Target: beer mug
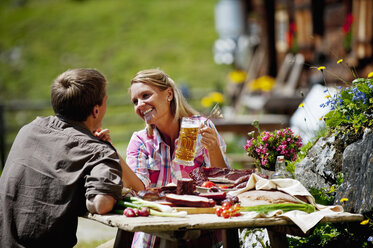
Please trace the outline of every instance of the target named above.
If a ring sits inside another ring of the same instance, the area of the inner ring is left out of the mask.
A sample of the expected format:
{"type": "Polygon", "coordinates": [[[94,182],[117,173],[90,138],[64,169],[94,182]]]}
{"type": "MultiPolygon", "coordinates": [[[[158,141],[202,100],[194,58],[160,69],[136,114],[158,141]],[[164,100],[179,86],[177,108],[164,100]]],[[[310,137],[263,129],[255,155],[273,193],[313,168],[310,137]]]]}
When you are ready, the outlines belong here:
{"type": "Polygon", "coordinates": [[[179,138],[175,154],[175,162],[187,166],[194,166],[194,159],[196,152],[196,147],[197,139],[200,127],[200,121],[198,120],[187,117],[183,117],[182,120],[180,129],[179,138]]]}

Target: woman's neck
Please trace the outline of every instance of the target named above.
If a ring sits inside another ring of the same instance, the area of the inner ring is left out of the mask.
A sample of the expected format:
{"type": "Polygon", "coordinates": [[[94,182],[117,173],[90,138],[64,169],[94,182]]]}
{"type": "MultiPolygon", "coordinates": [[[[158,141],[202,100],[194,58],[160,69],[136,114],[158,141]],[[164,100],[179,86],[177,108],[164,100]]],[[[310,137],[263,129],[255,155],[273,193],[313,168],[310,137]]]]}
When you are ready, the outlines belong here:
{"type": "Polygon", "coordinates": [[[158,131],[159,131],[162,138],[166,144],[173,148],[175,141],[178,138],[179,134],[180,125],[178,120],[174,119],[173,119],[163,125],[164,126],[157,126],[158,131]]]}

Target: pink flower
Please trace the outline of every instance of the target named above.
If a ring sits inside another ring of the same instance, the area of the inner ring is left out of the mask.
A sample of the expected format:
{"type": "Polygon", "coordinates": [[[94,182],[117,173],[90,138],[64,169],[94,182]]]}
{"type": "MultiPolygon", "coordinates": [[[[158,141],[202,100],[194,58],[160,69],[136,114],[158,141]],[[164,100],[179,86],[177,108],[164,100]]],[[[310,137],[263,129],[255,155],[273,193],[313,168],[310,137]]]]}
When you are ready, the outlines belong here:
{"type": "Polygon", "coordinates": [[[269,132],[264,132],[264,136],[262,137],[262,141],[268,141],[270,137],[271,137],[269,132]]]}
{"type": "Polygon", "coordinates": [[[297,154],[294,154],[292,160],[292,161],[296,161],[297,159],[297,154]]]}

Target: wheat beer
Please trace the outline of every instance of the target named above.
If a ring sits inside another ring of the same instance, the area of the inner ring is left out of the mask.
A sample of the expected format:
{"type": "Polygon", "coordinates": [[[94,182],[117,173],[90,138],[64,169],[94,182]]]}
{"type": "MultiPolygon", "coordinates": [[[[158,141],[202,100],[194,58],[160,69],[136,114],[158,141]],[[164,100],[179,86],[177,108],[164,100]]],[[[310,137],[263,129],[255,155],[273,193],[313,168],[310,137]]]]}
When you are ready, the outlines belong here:
{"type": "Polygon", "coordinates": [[[192,166],[194,165],[194,159],[196,151],[195,151],[200,125],[199,121],[191,118],[184,117],[182,120],[177,147],[175,154],[176,159],[175,162],[183,165],[192,166]]]}

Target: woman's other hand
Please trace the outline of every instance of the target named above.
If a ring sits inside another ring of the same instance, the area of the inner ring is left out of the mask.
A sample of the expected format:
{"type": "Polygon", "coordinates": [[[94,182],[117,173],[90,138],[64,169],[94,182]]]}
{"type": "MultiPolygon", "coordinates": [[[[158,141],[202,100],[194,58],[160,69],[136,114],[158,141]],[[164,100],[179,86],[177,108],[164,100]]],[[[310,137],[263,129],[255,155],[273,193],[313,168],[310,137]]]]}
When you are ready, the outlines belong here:
{"type": "Polygon", "coordinates": [[[100,129],[95,130],[94,135],[99,138],[99,139],[110,143],[111,144],[112,144],[110,134],[110,130],[108,129],[104,129],[98,128],[100,129]]]}
{"type": "Polygon", "coordinates": [[[209,152],[214,150],[215,149],[219,149],[220,151],[219,140],[217,134],[214,129],[208,126],[204,125],[202,125],[200,131],[202,137],[201,142],[204,146],[209,152]]]}
{"type": "Polygon", "coordinates": [[[200,129],[201,137],[202,135],[201,143],[207,150],[209,155],[210,165],[213,167],[218,167],[223,168],[227,167],[221,150],[218,136],[216,130],[206,125],[202,124],[200,129]]]}

